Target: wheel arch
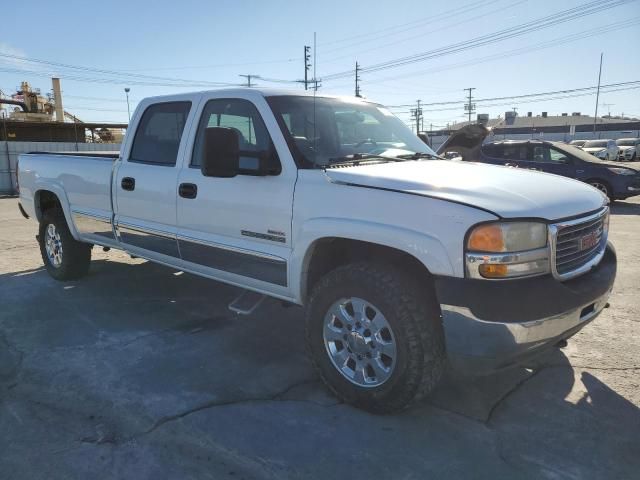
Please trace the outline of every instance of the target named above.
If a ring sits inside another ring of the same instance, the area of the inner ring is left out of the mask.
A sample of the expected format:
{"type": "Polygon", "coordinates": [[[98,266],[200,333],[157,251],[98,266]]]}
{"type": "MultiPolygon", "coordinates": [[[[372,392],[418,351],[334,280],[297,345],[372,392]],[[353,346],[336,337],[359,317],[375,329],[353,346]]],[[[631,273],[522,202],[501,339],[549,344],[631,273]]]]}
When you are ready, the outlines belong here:
{"type": "Polygon", "coordinates": [[[75,226],[72,220],[68,202],[65,193],[54,187],[50,186],[46,187],[40,188],[34,192],[34,207],[36,218],[41,223],[44,213],[50,210],[57,209],[61,211],[64,216],[72,236],[77,240],[78,236],[75,226]]]}

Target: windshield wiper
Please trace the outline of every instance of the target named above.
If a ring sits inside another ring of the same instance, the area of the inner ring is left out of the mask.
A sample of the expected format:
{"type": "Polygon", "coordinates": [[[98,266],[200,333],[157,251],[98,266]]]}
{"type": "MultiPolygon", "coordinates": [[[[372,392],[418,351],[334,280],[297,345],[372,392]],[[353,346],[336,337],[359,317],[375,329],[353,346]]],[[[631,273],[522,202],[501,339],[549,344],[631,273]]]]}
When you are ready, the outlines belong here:
{"type": "Polygon", "coordinates": [[[388,156],[364,153],[357,153],[353,154],[329,159],[329,164],[324,167],[328,168],[336,166],[353,165],[359,165],[363,163],[374,161],[381,161],[379,160],[398,162],[403,160],[398,157],[392,157],[388,156]]]}
{"type": "Polygon", "coordinates": [[[396,158],[408,160],[417,160],[422,158],[433,159],[438,159],[445,160],[445,158],[438,155],[436,155],[424,152],[415,152],[417,153],[398,155],[396,158]]]}

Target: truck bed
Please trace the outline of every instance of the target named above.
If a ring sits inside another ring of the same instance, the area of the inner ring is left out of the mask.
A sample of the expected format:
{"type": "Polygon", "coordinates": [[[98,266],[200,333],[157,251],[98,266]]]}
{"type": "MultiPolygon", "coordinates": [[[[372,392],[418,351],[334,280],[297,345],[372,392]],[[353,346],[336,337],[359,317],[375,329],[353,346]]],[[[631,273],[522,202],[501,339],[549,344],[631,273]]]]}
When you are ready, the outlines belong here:
{"type": "Polygon", "coordinates": [[[118,152],[66,152],[38,153],[35,152],[19,156],[20,174],[19,179],[20,201],[27,214],[36,218],[35,206],[39,200],[39,190],[53,191],[61,201],[67,222],[74,238],[99,243],[102,238],[93,238],[96,222],[101,225],[100,230],[109,231],[113,215],[111,200],[111,180],[113,165],[119,154],[118,152]]]}

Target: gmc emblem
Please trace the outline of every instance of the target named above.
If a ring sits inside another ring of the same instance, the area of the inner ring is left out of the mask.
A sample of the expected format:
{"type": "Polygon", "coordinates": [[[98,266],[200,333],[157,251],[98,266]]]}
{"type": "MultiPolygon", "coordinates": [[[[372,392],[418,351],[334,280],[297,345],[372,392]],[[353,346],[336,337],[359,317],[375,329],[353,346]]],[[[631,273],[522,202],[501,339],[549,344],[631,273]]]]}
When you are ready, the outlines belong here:
{"type": "Polygon", "coordinates": [[[582,237],[580,241],[580,249],[581,251],[589,249],[597,245],[598,243],[598,233],[599,232],[595,231],[583,237],[582,237]]]}

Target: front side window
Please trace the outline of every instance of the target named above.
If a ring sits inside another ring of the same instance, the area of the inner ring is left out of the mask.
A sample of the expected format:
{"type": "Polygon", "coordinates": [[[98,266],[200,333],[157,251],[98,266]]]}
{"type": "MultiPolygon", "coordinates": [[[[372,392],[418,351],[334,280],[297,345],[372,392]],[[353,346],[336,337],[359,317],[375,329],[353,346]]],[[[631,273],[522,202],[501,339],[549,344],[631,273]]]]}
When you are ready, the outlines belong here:
{"type": "Polygon", "coordinates": [[[145,110],[136,131],[131,152],[129,158],[129,162],[135,162],[169,166],[175,166],[183,130],[191,107],[191,102],[166,102],[152,105],[145,110]]]}
{"type": "Polygon", "coordinates": [[[204,154],[204,132],[207,127],[220,127],[231,128],[237,133],[239,140],[240,160],[240,173],[250,173],[259,169],[259,161],[256,156],[242,155],[242,152],[260,153],[267,152],[271,169],[278,172],[281,167],[267,129],[256,107],[250,101],[239,99],[217,99],[208,101],[203,111],[198,128],[192,157],[191,166],[200,167],[204,154]]]}
{"type": "Polygon", "coordinates": [[[502,158],[512,160],[520,160],[522,161],[527,160],[527,145],[515,145],[503,144],[502,158]]]}
{"type": "Polygon", "coordinates": [[[351,156],[364,155],[390,157],[400,160],[406,160],[405,156],[410,156],[419,153],[435,157],[437,155],[414,132],[388,110],[378,105],[357,100],[348,100],[337,98],[302,96],[273,96],[267,98],[285,137],[295,155],[297,164],[302,167],[323,168],[347,160],[351,156]]]}

